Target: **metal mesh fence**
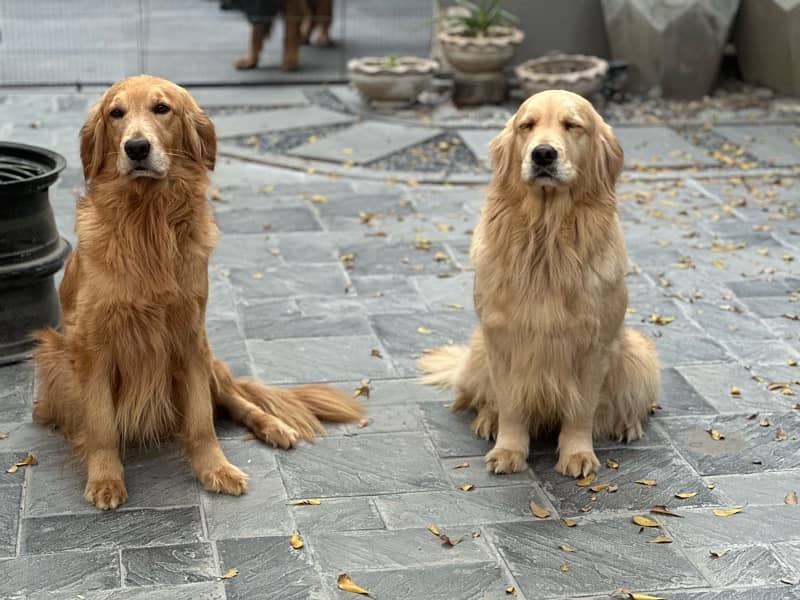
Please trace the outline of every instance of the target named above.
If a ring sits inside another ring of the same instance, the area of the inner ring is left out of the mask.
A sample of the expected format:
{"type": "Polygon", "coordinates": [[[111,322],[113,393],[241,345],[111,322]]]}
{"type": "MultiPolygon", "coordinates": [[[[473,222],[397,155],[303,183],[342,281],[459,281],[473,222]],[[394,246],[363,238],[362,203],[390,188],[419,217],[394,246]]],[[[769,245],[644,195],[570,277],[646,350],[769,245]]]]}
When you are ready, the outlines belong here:
{"type": "Polygon", "coordinates": [[[236,10],[222,10],[220,0],[0,0],[0,85],[106,84],[128,75],[145,72],[163,76],[185,84],[229,84],[337,81],[346,78],[346,60],[355,56],[391,54],[429,55],[433,0],[333,0],[332,47],[303,46],[300,51],[300,71],[287,73],[280,70],[283,40],[283,22],[278,21],[263,49],[259,69],[238,71],[232,66],[247,46],[250,27],[243,13],[236,10]]]}

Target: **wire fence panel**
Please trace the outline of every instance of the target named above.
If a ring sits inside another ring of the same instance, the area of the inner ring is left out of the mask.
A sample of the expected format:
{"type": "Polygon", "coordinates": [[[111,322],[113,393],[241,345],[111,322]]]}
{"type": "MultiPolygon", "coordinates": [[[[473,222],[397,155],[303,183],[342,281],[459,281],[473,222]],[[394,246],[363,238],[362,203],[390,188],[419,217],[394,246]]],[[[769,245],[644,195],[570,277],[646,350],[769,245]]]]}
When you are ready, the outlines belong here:
{"type": "Polygon", "coordinates": [[[303,46],[300,51],[300,69],[294,73],[281,70],[283,23],[279,20],[265,43],[258,69],[236,70],[233,65],[247,47],[250,27],[243,13],[236,10],[221,10],[221,0],[0,0],[0,85],[46,85],[107,84],[125,76],[143,72],[160,75],[185,84],[238,84],[336,81],[346,79],[346,61],[355,56],[394,54],[429,55],[433,0],[333,0],[332,47],[303,46]]]}

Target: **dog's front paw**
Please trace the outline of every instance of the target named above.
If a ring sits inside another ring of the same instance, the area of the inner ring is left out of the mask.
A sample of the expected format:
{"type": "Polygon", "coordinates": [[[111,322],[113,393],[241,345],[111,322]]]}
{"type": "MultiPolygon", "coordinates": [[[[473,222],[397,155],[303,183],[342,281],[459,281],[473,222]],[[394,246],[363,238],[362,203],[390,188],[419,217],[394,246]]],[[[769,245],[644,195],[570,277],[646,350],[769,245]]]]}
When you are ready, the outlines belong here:
{"type": "Polygon", "coordinates": [[[248,476],[238,468],[228,462],[218,467],[199,474],[198,478],[205,489],[212,492],[221,493],[238,496],[245,492],[247,485],[248,476]]]}
{"type": "Polygon", "coordinates": [[[127,500],[127,492],[123,479],[107,478],[109,479],[91,480],[87,481],[84,493],[84,499],[91,504],[102,510],[115,509],[127,500]]]}
{"type": "Polygon", "coordinates": [[[484,461],[486,465],[487,470],[496,474],[521,472],[527,469],[527,457],[522,451],[494,447],[486,456],[484,461]]]}
{"type": "Polygon", "coordinates": [[[236,61],[235,65],[236,69],[241,70],[248,70],[256,68],[259,61],[251,56],[243,56],[236,61]]]}
{"type": "Polygon", "coordinates": [[[276,447],[287,449],[292,447],[297,441],[299,437],[299,433],[293,428],[288,425],[281,420],[273,417],[259,432],[262,440],[271,444],[276,447]]]}
{"type": "Polygon", "coordinates": [[[576,478],[580,477],[584,477],[596,471],[597,467],[599,466],[599,462],[593,450],[586,451],[578,451],[570,453],[562,453],[555,467],[558,472],[564,475],[576,478]]]}

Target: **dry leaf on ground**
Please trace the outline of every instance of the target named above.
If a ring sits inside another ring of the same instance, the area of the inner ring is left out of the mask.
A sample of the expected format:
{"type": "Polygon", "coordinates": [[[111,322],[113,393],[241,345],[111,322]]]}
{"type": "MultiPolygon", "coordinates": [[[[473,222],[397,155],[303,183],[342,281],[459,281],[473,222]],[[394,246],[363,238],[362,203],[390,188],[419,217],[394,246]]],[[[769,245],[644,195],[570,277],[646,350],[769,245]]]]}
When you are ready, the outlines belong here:
{"type": "Polygon", "coordinates": [[[611,484],[607,483],[600,483],[593,485],[589,488],[592,492],[597,493],[598,493],[607,488],[609,488],[611,484]]]}
{"type": "Polygon", "coordinates": [[[460,463],[452,467],[453,470],[458,469],[467,468],[469,467],[469,463],[467,462],[462,462],[464,463],[460,463]]]}
{"type": "Polygon", "coordinates": [[[235,577],[239,574],[239,570],[235,568],[229,568],[221,577],[221,579],[230,579],[235,577]]]}
{"type": "Polygon", "coordinates": [[[304,547],[304,543],[302,539],[297,531],[293,531],[290,538],[290,544],[292,548],[296,550],[304,547]]]}
{"type": "Polygon", "coordinates": [[[663,597],[652,596],[647,594],[634,592],[629,593],[629,600],[664,600],[663,597]]]}
{"type": "Polygon", "coordinates": [[[651,540],[649,540],[649,543],[662,544],[668,544],[673,542],[674,541],[670,538],[662,535],[658,535],[660,536],[657,536],[651,540]]]}
{"type": "Polygon", "coordinates": [[[608,458],[605,463],[605,466],[610,469],[619,469],[620,465],[620,463],[616,460],[612,458],[608,458]]]}
{"type": "Polygon", "coordinates": [[[531,501],[529,506],[532,514],[536,517],[542,519],[549,517],[551,513],[547,510],[541,506],[532,501],[531,501]]]}
{"type": "Polygon", "coordinates": [[[563,551],[569,553],[571,553],[575,552],[575,548],[572,547],[566,544],[561,544],[560,546],[559,544],[559,549],[563,551]]]}
{"type": "Polygon", "coordinates": [[[432,523],[427,526],[427,528],[433,535],[437,536],[437,537],[441,535],[441,532],[439,528],[434,524],[432,523]]]}
{"type": "Polygon", "coordinates": [[[655,505],[650,508],[650,512],[656,514],[662,514],[682,518],[682,516],[677,514],[673,512],[665,505],[655,505]]]}
{"type": "Polygon", "coordinates": [[[709,555],[713,558],[721,558],[727,554],[729,550],[723,550],[721,551],[709,551],[709,555]]]}
{"type": "Polygon", "coordinates": [[[16,462],[10,466],[6,469],[6,473],[10,473],[9,474],[17,472],[20,467],[31,466],[37,465],[38,461],[33,455],[29,453],[21,460],[16,462]]]}
{"type": "Polygon", "coordinates": [[[734,515],[740,512],[744,509],[744,506],[736,506],[738,507],[725,508],[721,508],[713,509],[713,514],[722,517],[726,517],[734,515]]]}
{"type": "Polygon", "coordinates": [[[724,440],[725,436],[719,431],[714,429],[709,429],[705,431],[711,436],[713,440],[717,441],[724,440]]]}
{"type": "Polygon", "coordinates": [[[337,579],[337,585],[340,590],[347,592],[364,595],[369,595],[368,591],[355,583],[347,573],[341,573],[337,579]]]}
{"type": "Polygon", "coordinates": [[[569,567],[567,563],[563,563],[560,567],[560,571],[564,573],[566,573],[569,571],[569,567]]]}
{"type": "Polygon", "coordinates": [[[581,487],[587,487],[591,485],[595,478],[595,473],[591,473],[585,477],[576,480],[576,486],[581,487]]]}
{"type": "Polygon", "coordinates": [[[576,526],[578,524],[572,519],[567,517],[563,517],[562,520],[566,526],[571,528],[576,526]]]}
{"type": "Polygon", "coordinates": [[[439,538],[443,543],[445,545],[451,547],[455,546],[463,541],[463,537],[452,538],[445,534],[440,534],[439,538]]]}
{"type": "Polygon", "coordinates": [[[693,497],[697,495],[698,492],[680,492],[675,494],[675,497],[679,499],[688,499],[693,497]]]}
{"type": "Polygon", "coordinates": [[[424,326],[420,326],[417,328],[417,332],[423,335],[428,335],[432,333],[432,330],[429,328],[424,326]]]}
{"type": "Polygon", "coordinates": [[[463,484],[458,487],[461,491],[468,492],[474,489],[474,485],[470,483],[467,483],[463,484]]]}
{"type": "Polygon", "coordinates": [[[505,589],[505,593],[509,595],[516,596],[516,588],[513,586],[507,586],[505,589]]]}
{"type": "Polygon", "coordinates": [[[632,522],[642,527],[660,527],[661,525],[659,522],[649,517],[642,515],[637,515],[632,518],[632,522]]]}
{"type": "Polygon", "coordinates": [[[657,484],[657,480],[653,479],[639,479],[634,482],[634,483],[650,487],[656,486],[657,484]]]}
{"type": "Polygon", "coordinates": [[[784,497],[784,503],[788,505],[796,505],[798,502],[798,495],[796,491],[793,491],[789,493],[784,497]]]}
{"type": "Polygon", "coordinates": [[[290,501],[290,505],[300,506],[301,505],[321,505],[321,499],[315,498],[304,498],[306,499],[301,499],[290,501]]]}

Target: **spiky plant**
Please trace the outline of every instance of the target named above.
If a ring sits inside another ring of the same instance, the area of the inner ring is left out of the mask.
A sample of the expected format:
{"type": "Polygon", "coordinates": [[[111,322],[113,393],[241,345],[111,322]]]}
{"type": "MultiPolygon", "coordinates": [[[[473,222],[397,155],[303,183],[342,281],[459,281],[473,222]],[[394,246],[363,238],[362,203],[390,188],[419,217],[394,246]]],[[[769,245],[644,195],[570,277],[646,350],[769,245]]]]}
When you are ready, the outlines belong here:
{"type": "Polygon", "coordinates": [[[480,0],[480,2],[473,2],[469,0],[456,0],[456,5],[463,10],[456,14],[447,17],[448,23],[464,35],[472,37],[487,36],[492,27],[501,26],[510,26],[518,22],[517,17],[500,7],[500,0],[480,0]]]}

